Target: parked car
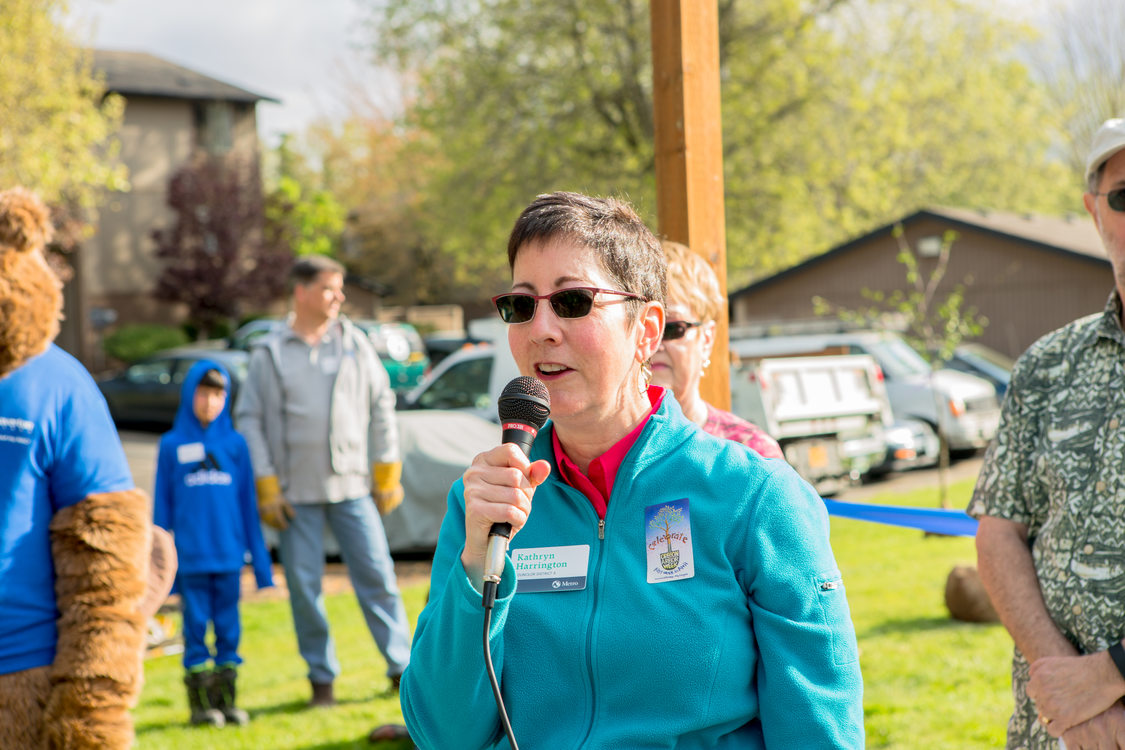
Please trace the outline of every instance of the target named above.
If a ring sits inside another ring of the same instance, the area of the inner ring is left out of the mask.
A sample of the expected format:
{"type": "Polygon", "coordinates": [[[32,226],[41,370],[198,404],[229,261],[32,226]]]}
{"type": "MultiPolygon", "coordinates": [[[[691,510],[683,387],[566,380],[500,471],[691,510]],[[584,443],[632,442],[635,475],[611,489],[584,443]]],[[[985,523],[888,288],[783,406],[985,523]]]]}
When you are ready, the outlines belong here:
{"type": "Polygon", "coordinates": [[[896,420],[885,432],[886,452],[884,460],[872,468],[871,476],[882,476],[893,471],[902,471],[936,465],[940,458],[940,441],[932,427],[924,421],[914,419],[896,420]]]}
{"type": "Polygon", "coordinates": [[[519,374],[506,345],[501,347],[490,344],[481,344],[472,348],[460,350],[442,360],[418,386],[407,394],[400,403],[400,408],[405,410],[422,409],[456,410],[471,413],[482,419],[497,422],[496,401],[505,384],[519,374]],[[497,351],[502,365],[496,367],[497,351]]]}
{"type": "MultiPolygon", "coordinates": [[[[448,493],[452,485],[466,470],[474,457],[500,443],[502,434],[499,424],[479,418],[473,414],[440,410],[396,412],[403,468],[402,481],[404,492],[404,502],[382,519],[390,550],[395,555],[409,555],[430,553],[434,550],[447,506],[448,493]]],[[[339,554],[339,547],[330,529],[326,526],[324,532],[325,554],[334,557],[339,554]]],[[[263,524],[263,532],[267,548],[277,550],[278,532],[263,524]]]]}
{"type": "Polygon", "coordinates": [[[427,335],[423,337],[423,342],[432,367],[436,367],[446,357],[463,349],[470,349],[482,343],[489,343],[485,340],[462,332],[440,332],[427,335]]]}
{"type": "Polygon", "coordinates": [[[1000,413],[998,400],[992,384],[975,376],[948,369],[932,371],[926,360],[900,336],[891,332],[850,331],[794,333],[740,337],[733,331],[729,351],[742,358],[787,356],[806,354],[868,354],[874,358],[884,373],[886,389],[895,420],[916,419],[926,422],[945,438],[952,450],[973,450],[986,446],[998,429],[1000,413]]]}
{"type": "Polygon", "coordinates": [[[1015,362],[1009,357],[988,347],[978,343],[967,343],[955,348],[952,358],[944,363],[944,367],[977,376],[986,380],[993,384],[998,398],[1002,399],[1005,394],[1015,362]]]}
{"type": "Polygon", "coordinates": [[[359,327],[368,333],[390,378],[392,387],[397,392],[404,392],[418,385],[430,368],[430,359],[426,351],[423,340],[415,327],[411,324],[403,322],[382,322],[371,320],[360,319],[352,321],[359,327]]]}
{"type": "Polygon", "coordinates": [[[245,351],[249,351],[254,342],[279,326],[283,325],[283,321],[273,318],[261,318],[244,323],[228,337],[227,341],[229,348],[245,351]]]}
{"type": "Polygon", "coordinates": [[[248,355],[245,351],[194,346],[187,346],[162,351],[131,364],[122,371],[96,380],[98,386],[108,404],[112,418],[118,426],[133,426],[167,430],[171,428],[179,406],[182,382],[189,368],[200,359],[211,359],[223,365],[232,376],[230,399],[234,400],[247,372],[248,355]]]}
{"type": "MultiPolygon", "coordinates": [[[[367,319],[358,319],[351,322],[367,333],[390,377],[392,388],[397,392],[404,392],[418,385],[431,366],[421,337],[413,324],[398,322],[383,322],[367,319]]],[[[261,337],[285,323],[279,319],[265,318],[248,322],[235,331],[228,339],[228,345],[234,349],[248,350],[261,337]]]]}
{"type": "Polygon", "coordinates": [[[449,490],[469,466],[475,456],[501,443],[502,432],[498,423],[478,418],[471,414],[437,410],[396,413],[403,465],[404,502],[384,518],[383,522],[391,551],[396,554],[412,552],[433,552],[446,510],[449,490]]]}

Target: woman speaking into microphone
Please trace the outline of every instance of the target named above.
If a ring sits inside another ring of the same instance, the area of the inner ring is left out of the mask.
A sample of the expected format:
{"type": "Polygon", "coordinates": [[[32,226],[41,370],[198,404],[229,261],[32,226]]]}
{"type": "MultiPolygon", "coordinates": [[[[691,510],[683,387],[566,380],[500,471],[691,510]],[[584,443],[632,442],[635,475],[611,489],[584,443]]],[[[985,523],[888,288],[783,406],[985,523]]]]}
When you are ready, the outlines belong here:
{"type": "Polygon", "coordinates": [[[401,702],[412,740],[422,749],[520,747],[524,750],[584,748],[863,748],[862,686],[855,637],[840,575],[829,544],[827,515],[818,494],[781,460],[765,460],[744,445],[708,435],[684,415],[669,390],[649,384],[649,360],[659,347],[665,323],[665,259],[659,242],[626,203],[572,193],[541,195],[520,214],[508,241],[512,289],[494,299],[520,372],[541,381],[549,394],[550,420],[535,434],[529,454],[507,442],[477,456],[451,492],[432,567],[430,600],[418,620],[410,662],[401,682],[401,702]],[[481,605],[490,532],[495,524],[510,524],[511,536],[489,609],[481,605]],[[486,640],[500,699],[495,698],[481,640],[486,640]]]}

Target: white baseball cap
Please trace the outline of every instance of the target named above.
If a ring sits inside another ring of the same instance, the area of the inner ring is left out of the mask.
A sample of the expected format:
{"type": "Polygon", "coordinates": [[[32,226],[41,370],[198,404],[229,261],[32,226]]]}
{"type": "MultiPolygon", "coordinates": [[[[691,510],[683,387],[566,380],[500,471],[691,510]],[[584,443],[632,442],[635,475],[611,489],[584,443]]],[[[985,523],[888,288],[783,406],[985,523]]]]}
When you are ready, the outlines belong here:
{"type": "Polygon", "coordinates": [[[1120,150],[1125,149],[1125,119],[1117,118],[1105,121],[1094,136],[1093,143],[1086,164],[1086,180],[1089,181],[1090,177],[1101,167],[1103,163],[1120,150]]]}

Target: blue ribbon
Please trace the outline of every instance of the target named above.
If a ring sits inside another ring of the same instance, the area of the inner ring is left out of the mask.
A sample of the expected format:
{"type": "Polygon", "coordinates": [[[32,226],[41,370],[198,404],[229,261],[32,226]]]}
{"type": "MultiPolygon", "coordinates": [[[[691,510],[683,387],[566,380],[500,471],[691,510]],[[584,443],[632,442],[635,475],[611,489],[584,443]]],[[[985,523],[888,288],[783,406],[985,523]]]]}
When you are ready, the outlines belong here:
{"type": "Polygon", "coordinates": [[[962,510],[908,507],[845,502],[822,498],[830,515],[857,520],[873,522],[918,529],[928,532],[950,536],[975,536],[978,522],[962,510]]]}

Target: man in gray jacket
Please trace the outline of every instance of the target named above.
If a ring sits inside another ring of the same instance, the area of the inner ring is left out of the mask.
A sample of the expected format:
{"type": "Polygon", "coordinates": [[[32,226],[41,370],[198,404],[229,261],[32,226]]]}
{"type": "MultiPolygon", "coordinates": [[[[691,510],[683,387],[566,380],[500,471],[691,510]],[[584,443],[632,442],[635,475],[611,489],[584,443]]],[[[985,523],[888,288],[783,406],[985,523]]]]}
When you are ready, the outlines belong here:
{"type": "Polygon", "coordinates": [[[333,682],[340,668],[325,612],[322,593],[324,523],[332,529],[371,634],[388,665],[387,674],[394,689],[409,660],[410,634],[380,516],[401,502],[403,495],[393,392],[388,377],[365,333],[339,315],[343,294],[344,268],[324,255],[299,258],[291,270],[293,312],[286,324],[257,342],[251,353],[247,378],[236,406],[237,425],[250,446],[262,521],[279,530],[279,554],[286,578],[300,654],[307,663],[314,707],[334,704],[333,682]]]}

